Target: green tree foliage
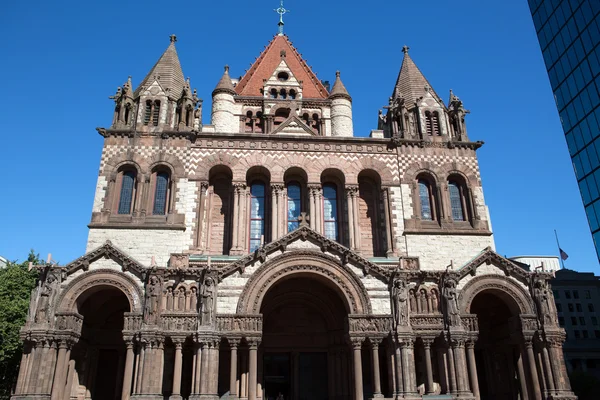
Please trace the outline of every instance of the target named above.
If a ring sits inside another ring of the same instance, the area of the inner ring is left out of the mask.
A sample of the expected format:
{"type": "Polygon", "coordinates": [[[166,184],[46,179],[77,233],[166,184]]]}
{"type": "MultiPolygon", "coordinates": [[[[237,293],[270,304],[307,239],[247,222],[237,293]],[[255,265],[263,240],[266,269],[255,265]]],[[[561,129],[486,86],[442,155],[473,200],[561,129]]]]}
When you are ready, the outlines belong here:
{"type": "Polygon", "coordinates": [[[19,333],[26,320],[28,310],[31,291],[35,287],[37,274],[36,270],[28,271],[29,262],[40,264],[39,256],[31,250],[26,261],[21,263],[9,262],[6,267],[0,269],[0,400],[9,399],[13,385],[16,381],[22,352],[22,344],[19,338],[19,333]]]}

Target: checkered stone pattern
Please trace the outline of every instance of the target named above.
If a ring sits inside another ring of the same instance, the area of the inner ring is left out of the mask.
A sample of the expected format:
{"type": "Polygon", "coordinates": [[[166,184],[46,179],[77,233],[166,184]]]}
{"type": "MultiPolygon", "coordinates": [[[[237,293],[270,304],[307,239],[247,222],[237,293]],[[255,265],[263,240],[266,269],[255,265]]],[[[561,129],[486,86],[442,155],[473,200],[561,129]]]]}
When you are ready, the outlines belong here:
{"type": "Polygon", "coordinates": [[[479,181],[480,179],[480,172],[477,158],[474,156],[459,156],[452,154],[439,155],[421,154],[400,154],[399,157],[400,179],[403,179],[405,173],[409,166],[415,163],[425,162],[429,162],[439,167],[448,164],[455,162],[459,164],[467,167],[472,170],[479,181]]]}
{"type": "Polygon", "coordinates": [[[144,158],[151,158],[160,151],[164,151],[168,154],[173,155],[182,161],[185,166],[190,153],[190,147],[165,147],[137,145],[132,146],[110,145],[106,145],[103,150],[100,162],[100,174],[103,174],[106,163],[114,157],[120,154],[124,155],[130,151],[137,155],[141,156],[144,158]]]}

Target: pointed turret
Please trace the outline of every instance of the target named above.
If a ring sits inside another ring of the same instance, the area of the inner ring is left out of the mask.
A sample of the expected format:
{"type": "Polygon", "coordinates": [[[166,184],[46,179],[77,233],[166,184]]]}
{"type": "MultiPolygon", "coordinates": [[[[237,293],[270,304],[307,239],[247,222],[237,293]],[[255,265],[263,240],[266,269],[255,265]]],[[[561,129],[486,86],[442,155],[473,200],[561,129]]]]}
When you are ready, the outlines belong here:
{"type": "Polygon", "coordinates": [[[428,92],[432,94],[434,98],[443,104],[443,103],[432,87],[409,55],[409,46],[404,46],[402,50],[404,57],[392,96],[393,99],[400,97],[404,98],[408,110],[412,109],[415,105],[416,102],[428,92]]]}
{"type": "Polygon", "coordinates": [[[352,105],[352,100],[340,77],[340,71],[337,71],[335,81],[329,97],[332,102],[331,107],[331,136],[342,136],[349,137],[353,136],[352,105]]]}
{"type": "Polygon", "coordinates": [[[212,114],[211,119],[217,133],[235,133],[239,132],[239,119],[235,115],[235,101],[234,96],[237,95],[229,74],[229,68],[226,64],[224,68],[224,72],[212,94],[213,99],[212,104],[212,114]]]}
{"type": "Polygon", "coordinates": [[[171,35],[169,45],[165,51],[140,84],[134,93],[134,97],[138,97],[144,89],[148,87],[157,81],[170,99],[175,100],[179,99],[183,90],[185,82],[184,76],[175,46],[177,40],[176,35],[171,35]]]}
{"type": "Polygon", "coordinates": [[[233,86],[229,72],[229,66],[225,65],[223,74],[220,80],[217,85],[213,91],[213,97],[217,93],[228,93],[232,95],[236,95],[235,87],[233,86]]]}

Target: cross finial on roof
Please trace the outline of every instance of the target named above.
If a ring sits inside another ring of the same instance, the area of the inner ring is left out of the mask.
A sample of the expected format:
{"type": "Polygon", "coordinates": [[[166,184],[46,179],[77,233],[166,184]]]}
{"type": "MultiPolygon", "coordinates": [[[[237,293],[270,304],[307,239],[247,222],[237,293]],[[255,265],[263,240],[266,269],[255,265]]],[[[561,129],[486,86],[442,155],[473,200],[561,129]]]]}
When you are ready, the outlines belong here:
{"type": "Polygon", "coordinates": [[[171,34],[170,37],[170,42],[173,43],[177,41],[177,38],[175,34],[171,34]]]}
{"type": "Polygon", "coordinates": [[[283,19],[283,15],[291,11],[284,8],[283,0],[280,0],[280,7],[274,10],[280,16],[278,24],[278,34],[279,36],[283,36],[283,28],[284,24],[283,19]]]}
{"type": "Polygon", "coordinates": [[[408,54],[409,48],[409,46],[405,45],[404,45],[402,49],[402,51],[404,54],[408,54]]]}

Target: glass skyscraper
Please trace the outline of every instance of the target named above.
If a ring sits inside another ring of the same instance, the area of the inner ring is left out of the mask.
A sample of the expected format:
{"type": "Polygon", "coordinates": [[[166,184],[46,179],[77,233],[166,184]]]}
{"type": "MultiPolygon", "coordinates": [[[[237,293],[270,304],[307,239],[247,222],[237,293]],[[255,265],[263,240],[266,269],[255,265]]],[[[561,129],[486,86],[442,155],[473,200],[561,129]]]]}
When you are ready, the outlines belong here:
{"type": "Polygon", "coordinates": [[[534,23],[565,134],[566,140],[573,164],[597,252],[600,258],[600,28],[600,0],[528,0],[534,23]]]}

